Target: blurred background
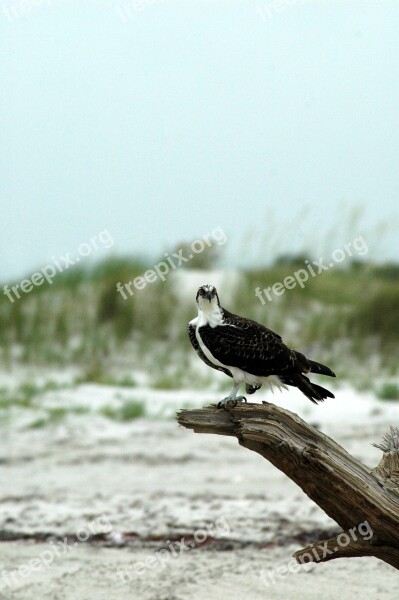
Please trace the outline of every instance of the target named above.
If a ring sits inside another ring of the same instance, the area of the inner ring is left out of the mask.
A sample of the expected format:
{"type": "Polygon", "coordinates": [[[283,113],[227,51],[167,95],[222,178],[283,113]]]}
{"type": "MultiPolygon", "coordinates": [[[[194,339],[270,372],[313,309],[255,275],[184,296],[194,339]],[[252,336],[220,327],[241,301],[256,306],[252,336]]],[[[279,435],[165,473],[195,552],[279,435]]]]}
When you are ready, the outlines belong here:
{"type": "MultiPolygon", "coordinates": [[[[54,536],[73,531],[72,504],[83,519],[96,494],[76,493],[86,480],[111,510],[115,531],[136,530],[144,548],[151,547],[149,520],[145,533],[132,523],[132,497],[148,506],[171,477],[160,457],[151,488],[148,471],[133,472],[118,453],[119,443],[137,455],[132,439],[145,446],[150,432],[175,464],[188,432],[176,433],[175,410],[220,400],[231,387],[227,377],[204,366],[192,350],[186,332],[187,322],[196,316],[195,291],[206,282],[217,286],[222,307],[254,319],[280,333],[287,344],[328,365],[338,374],[331,387],[338,400],[313,420],[326,431],[345,420],[346,409],[355,413],[347,426],[376,419],[377,430],[363,429],[360,438],[383,434],[399,413],[399,217],[398,198],[399,6],[394,0],[247,0],[199,1],[143,0],[34,1],[5,0],[0,8],[1,132],[0,147],[2,214],[0,221],[0,418],[5,474],[17,502],[0,499],[0,515],[7,540],[44,529],[54,536]],[[119,457],[97,456],[98,447],[108,445],[119,457]],[[28,498],[38,496],[44,504],[38,513],[28,498]],[[127,502],[119,502],[125,484],[131,486],[127,502]],[[112,460],[117,460],[120,478],[114,481],[112,460]],[[23,456],[35,461],[22,473],[23,456]],[[63,517],[53,511],[61,503],[64,507],[63,517]],[[176,454],[168,443],[176,434],[176,454]]],[[[56,581],[66,571],[19,583],[12,598],[44,593],[51,577],[56,581]]],[[[258,397],[280,403],[312,419],[313,409],[291,392],[273,397],[262,391],[258,397]]],[[[179,530],[177,517],[167,513],[172,525],[158,524],[159,540],[193,528],[191,516],[179,530]]],[[[189,440],[213,456],[214,439],[189,440]]],[[[225,485],[244,482],[248,464],[225,485]]],[[[13,562],[24,553],[18,543],[10,555],[13,562]]],[[[255,577],[251,598],[264,591],[255,577]]],[[[109,581],[95,590],[98,598],[109,589],[109,581]]],[[[173,586],[184,584],[177,567],[173,586]]],[[[185,483],[175,480],[169,498],[185,483]]],[[[59,597],[74,597],[78,589],[72,588],[59,597]]],[[[88,560],[85,576],[96,566],[88,560]]],[[[210,497],[219,496],[209,485],[210,497]]],[[[137,522],[146,522],[145,510],[137,522]]]]}

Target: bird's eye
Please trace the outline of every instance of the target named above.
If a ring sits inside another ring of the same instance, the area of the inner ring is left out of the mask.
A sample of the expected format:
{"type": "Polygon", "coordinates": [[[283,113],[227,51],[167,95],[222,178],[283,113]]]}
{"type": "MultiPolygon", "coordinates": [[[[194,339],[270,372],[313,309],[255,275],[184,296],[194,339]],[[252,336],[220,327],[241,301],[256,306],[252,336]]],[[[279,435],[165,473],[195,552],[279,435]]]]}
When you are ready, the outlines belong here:
{"type": "Polygon", "coordinates": [[[202,295],[200,296],[204,295],[204,293],[203,289],[200,289],[199,291],[199,295],[202,295]]]}

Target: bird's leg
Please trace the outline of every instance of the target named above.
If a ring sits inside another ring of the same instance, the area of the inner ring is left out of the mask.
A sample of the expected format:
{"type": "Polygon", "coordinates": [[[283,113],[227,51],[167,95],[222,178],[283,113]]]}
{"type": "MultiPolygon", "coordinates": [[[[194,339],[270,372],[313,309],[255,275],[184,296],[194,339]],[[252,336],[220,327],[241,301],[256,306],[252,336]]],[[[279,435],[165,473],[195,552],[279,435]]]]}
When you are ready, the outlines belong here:
{"type": "Polygon", "coordinates": [[[243,401],[243,402],[247,402],[246,398],[243,396],[236,396],[238,391],[241,384],[242,383],[238,383],[236,384],[235,384],[232,390],[229,395],[218,403],[217,407],[220,408],[225,408],[227,403],[229,402],[233,402],[233,406],[236,406],[238,402],[243,401]]]}

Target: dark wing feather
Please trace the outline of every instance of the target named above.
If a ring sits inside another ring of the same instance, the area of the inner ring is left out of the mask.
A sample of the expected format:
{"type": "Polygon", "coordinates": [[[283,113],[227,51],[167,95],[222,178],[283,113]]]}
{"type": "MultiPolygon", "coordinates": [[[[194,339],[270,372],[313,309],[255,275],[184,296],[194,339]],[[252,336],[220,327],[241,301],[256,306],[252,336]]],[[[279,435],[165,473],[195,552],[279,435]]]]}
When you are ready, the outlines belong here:
{"type": "Polygon", "coordinates": [[[304,356],[288,348],[282,341],[281,337],[260,324],[224,311],[224,322],[228,324],[212,328],[207,325],[199,328],[199,333],[204,343],[210,350],[212,354],[217,360],[226,365],[239,368],[251,374],[258,376],[267,376],[275,374],[292,373],[308,371],[310,367],[309,363],[304,356]]]}
{"type": "Polygon", "coordinates": [[[255,321],[234,314],[230,312],[223,308],[223,322],[228,325],[234,325],[238,326],[243,329],[247,329],[253,327],[257,328],[266,332],[272,337],[278,340],[282,341],[282,337],[278,334],[269,329],[263,325],[255,321]]]}
{"type": "Polygon", "coordinates": [[[198,343],[196,336],[196,328],[189,323],[187,326],[187,330],[190,341],[193,347],[199,356],[206,364],[212,368],[223,372],[230,377],[232,377],[231,372],[227,369],[217,366],[211,363],[204,354],[201,349],[198,343]]]}

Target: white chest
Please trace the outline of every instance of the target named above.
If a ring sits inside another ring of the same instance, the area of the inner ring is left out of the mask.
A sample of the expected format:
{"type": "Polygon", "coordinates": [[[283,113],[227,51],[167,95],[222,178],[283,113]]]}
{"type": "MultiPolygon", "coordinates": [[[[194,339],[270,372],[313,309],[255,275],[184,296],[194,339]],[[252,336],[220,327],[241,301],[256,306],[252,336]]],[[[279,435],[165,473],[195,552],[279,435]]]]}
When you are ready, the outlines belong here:
{"type": "Polygon", "coordinates": [[[201,337],[199,330],[202,327],[208,325],[211,327],[214,327],[223,325],[223,316],[219,308],[218,310],[212,311],[207,312],[200,310],[198,316],[189,323],[195,327],[195,335],[202,352],[210,362],[216,366],[222,367],[226,368],[227,366],[222,363],[215,358],[210,351],[205,345],[201,337]]]}

